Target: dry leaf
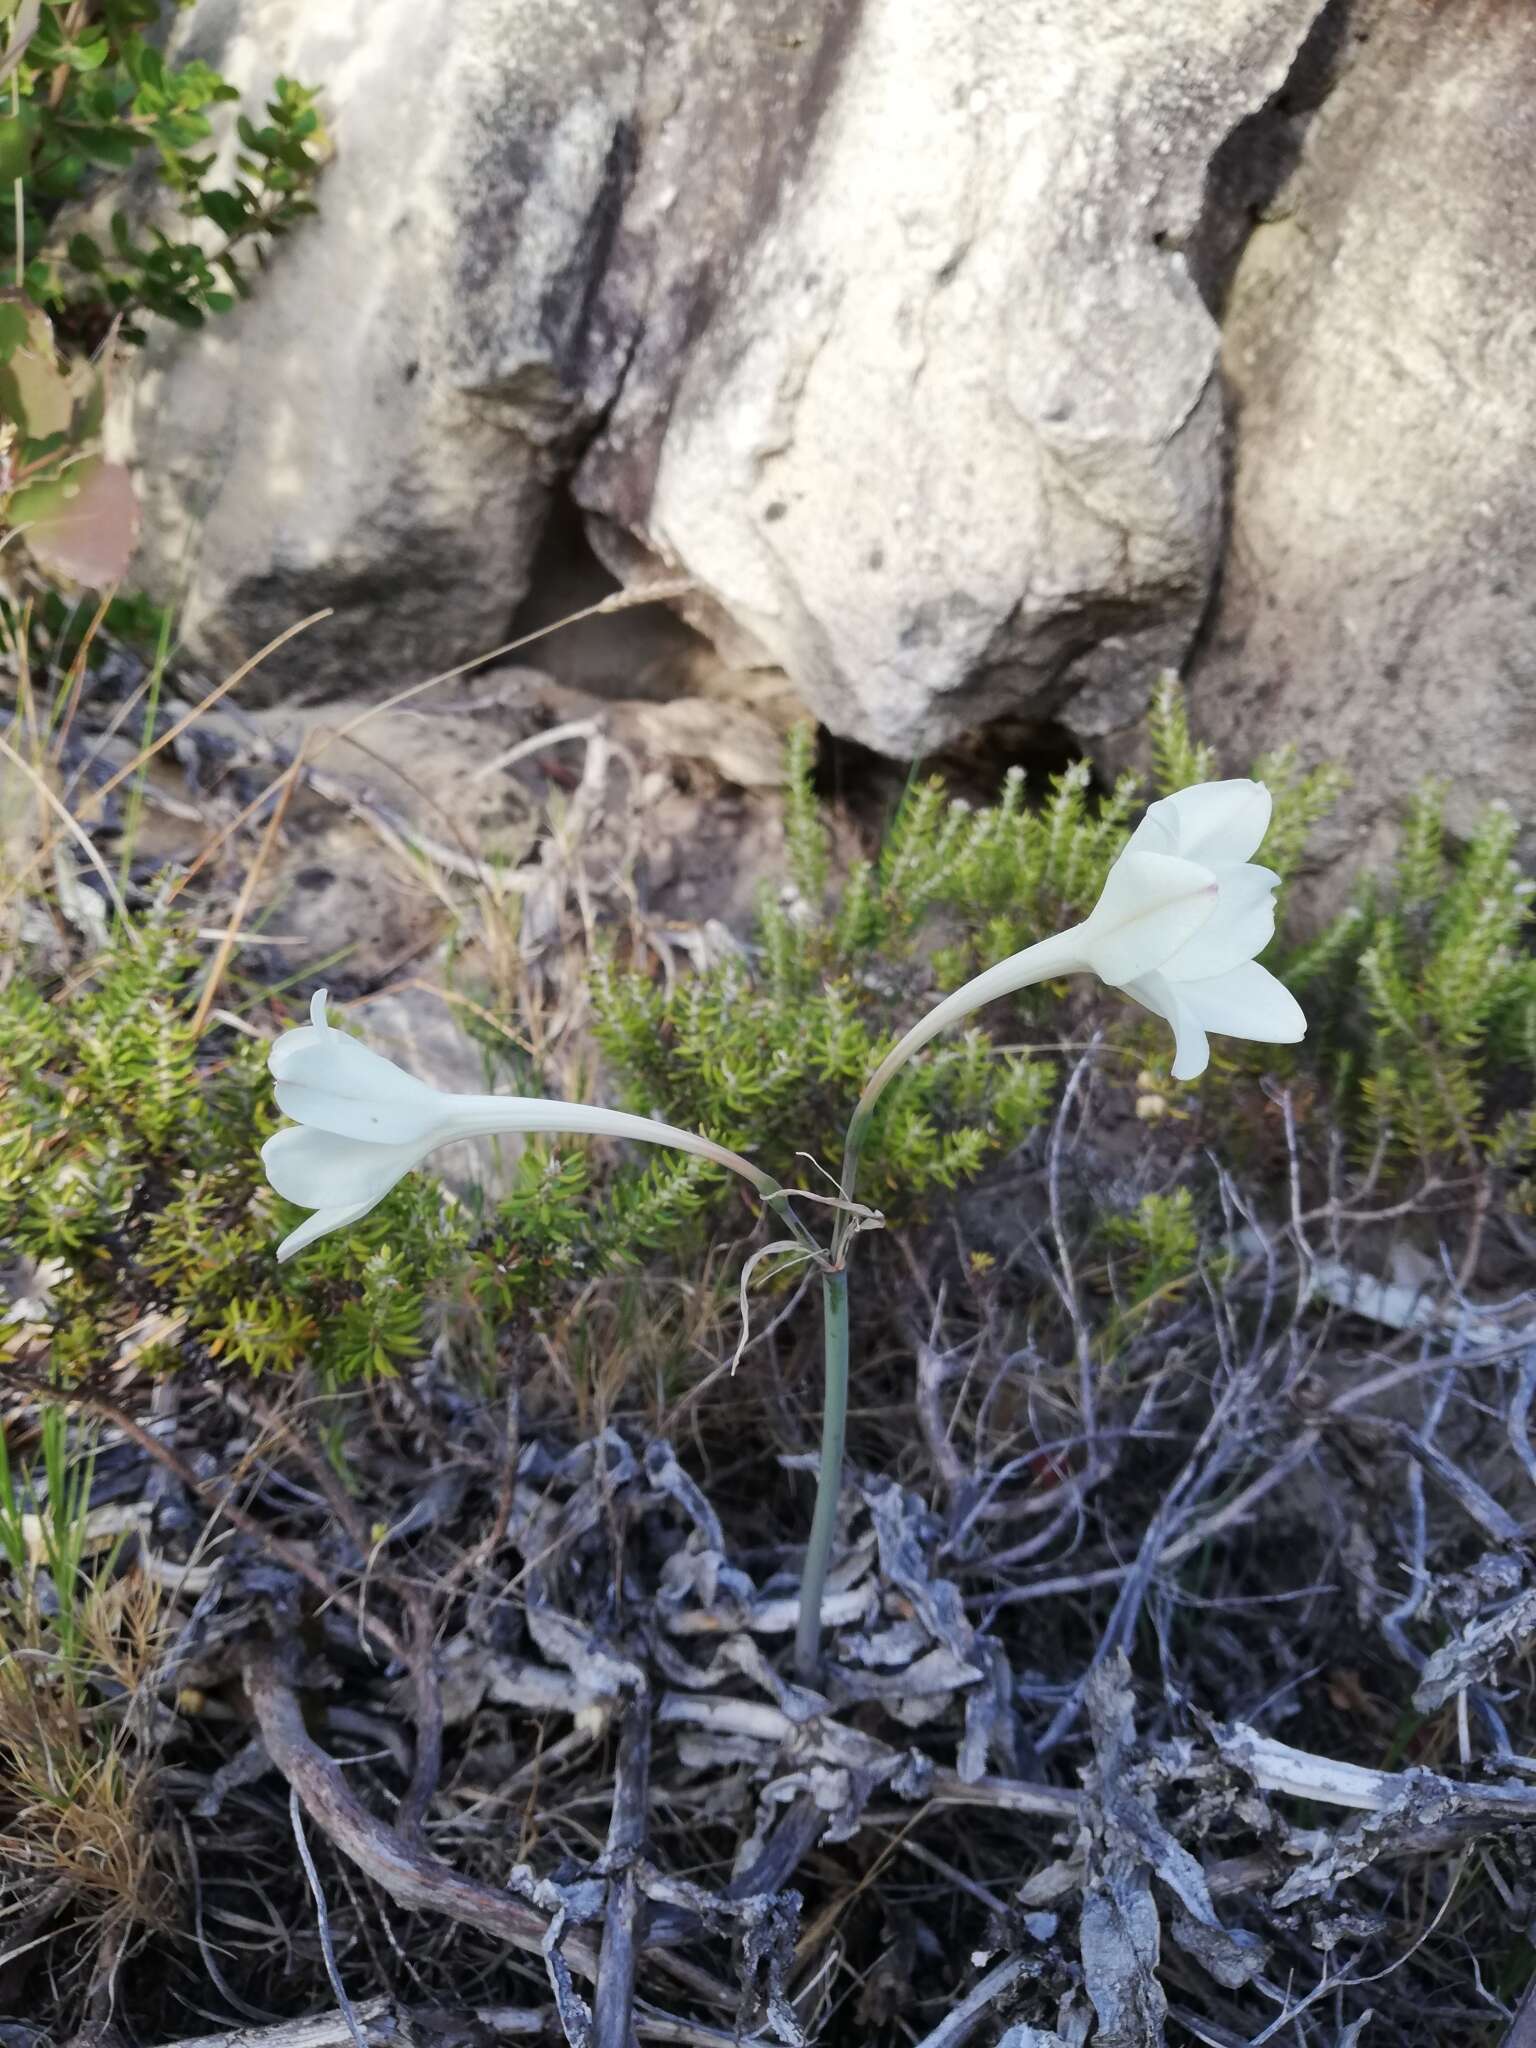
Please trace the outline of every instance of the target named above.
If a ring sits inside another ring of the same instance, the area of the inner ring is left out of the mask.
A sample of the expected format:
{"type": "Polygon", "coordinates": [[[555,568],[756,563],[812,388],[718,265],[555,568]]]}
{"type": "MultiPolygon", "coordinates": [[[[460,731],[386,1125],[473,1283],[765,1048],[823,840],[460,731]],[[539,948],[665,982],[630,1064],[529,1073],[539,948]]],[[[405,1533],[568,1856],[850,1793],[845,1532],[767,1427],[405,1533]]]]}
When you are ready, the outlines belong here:
{"type": "Polygon", "coordinates": [[[22,533],[31,554],[43,572],[99,589],[122,580],[137,538],[139,509],[130,474],[122,465],[91,458],[74,464],[55,480],[22,488],[11,498],[10,518],[22,533]]]}

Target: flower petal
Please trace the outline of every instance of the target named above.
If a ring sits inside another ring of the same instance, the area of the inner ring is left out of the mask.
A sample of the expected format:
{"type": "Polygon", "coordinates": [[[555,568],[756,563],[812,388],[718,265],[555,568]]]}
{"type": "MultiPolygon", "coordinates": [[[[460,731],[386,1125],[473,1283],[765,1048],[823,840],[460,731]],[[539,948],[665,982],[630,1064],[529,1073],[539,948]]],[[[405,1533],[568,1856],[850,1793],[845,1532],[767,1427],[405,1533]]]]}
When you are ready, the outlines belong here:
{"type": "Polygon", "coordinates": [[[300,1121],[348,1137],[390,1143],[423,1142],[443,1123],[444,1099],[440,1092],[408,1075],[388,1059],[340,1031],[314,1024],[285,1033],[272,1047],[268,1061],[280,1110],[300,1121]]]}
{"type": "Polygon", "coordinates": [[[1158,802],[1149,807],[1132,833],[1123,852],[1152,852],[1174,857],[1179,855],[1176,819],[1164,813],[1164,803],[1158,802]]]}
{"type": "Polygon", "coordinates": [[[361,1096],[291,1081],[279,1081],[273,1091],[278,1110],[303,1124],[338,1137],[385,1146],[411,1144],[424,1151],[451,1140],[455,1133],[442,1093],[425,1089],[423,1101],[390,1101],[380,1095],[361,1096]]]}
{"type": "Polygon", "coordinates": [[[1091,916],[1072,935],[1080,947],[1087,965],[1108,984],[1120,986],[1156,969],[1189,940],[1215,911],[1220,896],[1215,875],[1197,864],[1155,852],[1127,851],[1114,864],[1091,916]]]}
{"type": "Polygon", "coordinates": [[[1125,991],[1141,1004],[1170,1023],[1175,1033],[1175,1058],[1171,1070],[1174,1078],[1181,1081],[1194,1079],[1204,1072],[1209,1060],[1209,1045],[1200,1018],[1184,999],[1185,989],[1174,985],[1161,973],[1153,972],[1124,985],[1125,991]]]}
{"type": "Polygon", "coordinates": [[[1269,827],[1273,801],[1265,785],[1246,778],[1196,784],[1149,805],[1145,822],[1154,821],[1173,840],[1167,851],[1210,866],[1250,861],[1269,827]]]}
{"type": "Polygon", "coordinates": [[[306,1127],[288,1126],[275,1133],[260,1149],[267,1178],[277,1193],[307,1208],[347,1207],[362,1201],[371,1206],[419,1163],[428,1149],[420,1144],[385,1145],[361,1141],[306,1127]]]}
{"type": "Polygon", "coordinates": [[[1299,1004],[1282,982],[1256,962],[1250,961],[1212,979],[1182,983],[1177,993],[1207,1031],[1265,1043],[1295,1043],[1306,1035],[1306,1018],[1299,1004]]]}
{"type": "Polygon", "coordinates": [[[278,1263],[283,1263],[320,1237],[349,1227],[377,1206],[377,1200],[345,1206],[318,1209],[283,1239],[277,1248],[276,1257],[278,1263]]]}
{"type": "Polygon", "coordinates": [[[1226,973],[1261,952],[1273,936],[1275,924],[1274,892],[1280,880],[1276,874],[1259,866],[1247,865],[1216,869],[1219,893],[1215,911],[1193,937],[1162,963],[1162,971],[1178,983],[1200,981],[1226,973]]]}

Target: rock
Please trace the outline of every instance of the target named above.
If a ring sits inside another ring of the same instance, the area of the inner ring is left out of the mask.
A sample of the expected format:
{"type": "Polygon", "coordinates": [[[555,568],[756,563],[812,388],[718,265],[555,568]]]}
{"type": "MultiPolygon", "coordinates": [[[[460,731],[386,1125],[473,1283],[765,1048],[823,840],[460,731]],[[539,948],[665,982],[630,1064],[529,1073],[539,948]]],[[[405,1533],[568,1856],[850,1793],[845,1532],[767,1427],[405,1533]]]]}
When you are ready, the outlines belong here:
{"type": "Polygon", "coordinates": [[[1427,9],[1413,0],[1370,0],[1352,10],[1344,62],[1302,138],[1295,168],[1246,246],[1226,310],[1224,361],[1236,402],[1232,537],[1209,641],[1193,672],[1195,722],[1237,763],[1281,739],[1349,766],[1355,785],[1336,826],[1362,859],[1383,846],[1402,797],[1429,773],[1449,778],[1449,822],[1464,830],[1478,804],[1495,795],[1536,819],[1536,403],[1532,277],[1536,275],[1536,12],[1490,0],[1427,9]]]}
{"type": "Polygon", "coordinates": [[[575,479],[599,548],[621,574],[659,561],[702,586],[693,614],[732,661],[780,664],[831,728],[895,755],[917,754],[996,714],[1068,713],[1087,735],[1126,722],[1159,665],[1183,659],[1205,606],[1221,542],[1221,401],[1215,378],[1217,332],[1181,252],[1199,225],[1210,164],[1235,127],[1278,90],[1319,8],[1316,0],[1208,0],[1149,9],[1134,0],[1000,7],[992,0],[859,0],[844,8],[773,6],[751,36],[734,14],[688,41],[682,25],[699,10],[663,6],[640,112],[635,174],[600,297],[607,326],[639,337],[619,392],[575,479]]]}
{"type": "Polygon", "coordinates": [[[996,714],[1070,717],[1085,734],[1123,723],[1158,666],[1183,657],[1205,605],[1220,546],[1222,453],[1215,328],[1187,267],[1214,156],[1281,84],[1321,0],[1041,0],[1005,8],[990,0],[779,0],[705,10],[693,0],[335,0],[197,0],[176,43],[258,90],[276,68],[321,84],[337,155],[321,181],[319,216],[278,248],[252,302],[198,336],[157,340],[131,402],[131,429],[147,504],[141,576],[165,592],[187,585],[184,632],[211,668],[224,669],[318,605],[336,613],[264,665],[241,696],[378,692],[504,640],[557,479],[568,479],[608,565],[627,578],[662,561],[700,585],[690,612],[735,667],[777,664],[832,728],[897,756],[924,750],[996,714]]]}
{"type": "MultiPolygon", "coordinates": [[[[764,876],[782,865],[783,736],[742,700],[609,701],[561,686],[536,670],[508,668],[486,670],[459,686],[389,710],[362,699],[235,712],[223,705],[200,719],[202,800],[152,785],[146,806],[153,820],[173,801],[177,857],[189,861],[249,791],[274,782],[302,751],[304,768],[248,905],[252,940],[267,943],[272,971],[313,986],[317,978],[347,996],[440,971],[432,965],[446,940],[459,968],[502,986],[511,961],[561,977],[573,953],[573,891],[588,907],[610,897],[632,917],[639,897],[669,942],[695,951],[705,925],[748,923],[764,876]]],[[[244,876],[251,849],[238,837],[226,849],[231,887],[244,876]]],[[[694,672],[721,692],[734,690],[735,674],[699,661],[694,672]]]]}
{"type": "Polygon", "coordinates": [[[678,698],[666,703],[630,707],[640,736],[650,750],[664,755],[708,763],[726,781],[744,789],[780,788],[786,780],[784,741],[774,727],[751,710],[730,703],[699,698],[678,698]]]}
{"type": "Polygon", "coordinates": [[[451,919],[401,851],[382,843],[376,831],[360,818],[323,816],[319,806],[304,804],[293,819],[294,837],[263,872],[256,900],[264,916],[263,933],[284,966],[294,965],[344,986],[373,986],[418,962],[450,927],[451,919]]]}
{"type": "Polygon", "coordinates": [[[176,29],[174,54],[214,63],[255,101],[279,71],[320,85],[337,154],[320,181],[320,213],[276,248],[251,300],[192,336],[161,333],[152,344],[121,423],[146,503],[137,579],[186,603],[179,622],[189,645],[215,672],[228,669],[308,612],[331,605],[335,615],[266,663],[242,688],[241,699],[385,689],[505,641],[555,478],[612,393],[623,350],[595,319],[592,295],[627,173],[641,48],[632,0],[436,0],[200,0],[176,29]]]}

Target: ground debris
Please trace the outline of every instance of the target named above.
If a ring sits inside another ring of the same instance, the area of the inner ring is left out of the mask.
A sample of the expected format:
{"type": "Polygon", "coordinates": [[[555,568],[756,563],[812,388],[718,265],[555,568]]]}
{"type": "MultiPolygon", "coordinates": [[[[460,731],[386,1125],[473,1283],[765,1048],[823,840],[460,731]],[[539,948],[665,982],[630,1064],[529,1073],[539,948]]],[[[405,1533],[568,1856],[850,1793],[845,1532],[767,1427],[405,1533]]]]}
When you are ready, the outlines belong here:
{"type": "MultiPolygon", "coordinates": [[[[136,1384],[105,1391],[96,1511],[174,1607],[173,1650],[131,1721],[165,1757],[155,1795],[193,1902],[194,1955],[169,1962],[160,2003],[134,1978],[143,2048],[228,2018],[217,2048],[296,2024],[340,2040],[310,1898],[293,1880],[286,1793],[299,1789],[342,1981],[381,2047],[531,2033],[597,2047],[612,2038],[855,2048],[884,2028],[926,2048],[1142,2048],[1189,2039],[1273,2039],[1328,1991],[1323,2040],[1498,2043],[1457,2011],[1459,1956],[1522,1940],[1535,1896],[1531,1719],[1507,1677],[1536,1634],[1524,1552],[1507,1534],[1528,1522],[1525,1354],[1445,1356],[1416,1323],[1422,1355],[1339,1354],[1339,1310],[1286,1325],[1283,1249],[1263,1242],[1203,1299],[1192,1284],[1145,1347],[1133,1338],[1088,1416],[1044,1325],[1022,1345],[978,1309],[952,1342],[932,1307],[921,1383],[865,1414],[866,1449],[846,1480],[815,1684],[791,1672],[807,1476],[791,1366],[731,1382],[730,1411],[572,1396],[572,1373],[514,1362],[515,1391],[466,1386],[436,1354],[368,1390],[226,1389],[209,1373],[140,1423],[136,1384]],[[1398,1875],[1412,1857],[1421,1920],[1406,1924],[1398,1875]],[[1411,1688],[1424,1727],[1398,1743],[1411,1688]]],[[[36,1886],[23,1883],[5,1927],[59,1952],[36,1886]]],[[[37,1979],[10,1931],[0,1950],[0,2004],[37,1979]]],[[[551,1356],[578,1339],[553,1323],[538,1339],[551,1356]]]]}
{"type": "Polygon", "coordinates": [[[1496,1616],[1468,1623],[1451,1641],[1429,1656],[1413,1695],[1413,1706],[1421,1713],[1434,1712],[1466,1687],[1492,1679],[1504,1659],[1521,1654],[1536,1635],[1536,1587],[1514,1597],[1496,1616]]]}
{"type": "Polygon", "coordinates": [[[1219,1922],[1204,1873],[1194,1856],[1173,1838],[1158,1816],[1152,1789],[1157,1777],[1138,1766],[1129,1666],[1121,1652],[1102,1661],[1090,1676],[1085,1697],[1096,1755],[1087,1776],[1088,1797],[1083,1816],[1082,1908],[1080,1934],[1084,1980],[1099,2020],[1099,2039],[1115,2048],[1160,2048],[1168,2006],[1159,1980],[1160,1918],[1153,1888],[1154,1879],[1172,1895],[1173,1938],[1223,1986],[1237,1989],[1261,1969],[1267,1952],[1261,1943],[1245,1943],[1219,1922]]]}

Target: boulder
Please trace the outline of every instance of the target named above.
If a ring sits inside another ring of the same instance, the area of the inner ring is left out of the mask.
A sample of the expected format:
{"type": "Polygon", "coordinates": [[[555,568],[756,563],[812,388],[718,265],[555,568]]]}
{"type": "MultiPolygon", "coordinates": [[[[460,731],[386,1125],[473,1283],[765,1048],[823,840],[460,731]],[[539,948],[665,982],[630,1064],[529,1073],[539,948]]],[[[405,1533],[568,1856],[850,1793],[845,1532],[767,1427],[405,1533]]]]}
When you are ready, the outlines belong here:
{"type": "Polygon", "coordinates": [[[779,663],[832,729],[896,756],[916,754],[999,713],[1068,716],[1087,735],[1126,722],[1159,666],[1183,659],[1206,605],[1222,536],[1222,408],[1216,373],[1218,334],[1182,253],[1200,223],[1209,167],[1229,135],[1279,89],[1319,8],[1312,0],[1184,0],[1150,10],[1137,0],[853,0],[845,9],[781,9],[808,24],[803,40],[741,76],[742,25],[697,41],[673,88],[639,124],[636,171],[601,302],[639,340],[615,402],[576,475],[575,492],[616,568],[656,559],[695,578],[704,594],[694,614],[732,660],[779,663]]]}
{"type": "Polygon", "coordinates": [[[1355,784],[1337,826],[1362,858],[1385,842],[1404,795],[1430,774],[1449,778],[1449,822],[1464,828],[1478,804],[1497,794],[1536,820],[1536,300],[1536,12],[1501,0],[1371,0],[1352,9],[1340,63],[1318,110],[1298,135],[1295,166],[1246,244],[1225,311],[1223,360],[1234,403],[1231,539],[1209,638],[1192,672],[1195,720],[1232,761],[1248,761],[1257,746],[1292,738],[1306,757],[1342,760],[1355,784]]]}
{"type": "Polygon", "coordinates": [[[182,596],[185,639],[213,670],[227,669],[307,613],[329,605],[335,614],[260,669],[241,697],[376,691],[482,652],[506,638],[553,485],[613,392],[624,349],[598,329],[592,298],[628,176],[641,49],[631,0],[256,0],[200,0],[176,28],[174,55],[215,64],[256,103],[279,72],[319,85],[336,155],[321,178],[319,214],[276,248],[251,300],[196,334],[160,333],[134,381],[125,431],[147,505],[138,576],[163,594],[182,596]]]}
{"type": "Polygon", "coordinates": [[[145,577],[162,591],[185,587],[187,639],[211,666],[227,667],[314,607],[336,613],[264,667],[255,691],[381,691],[504,639],[557,483],[573,491],[605,560],[625,579],[660,562],[699,586],[691,611],[734,667],[779,665],[831,727],[896,756],[922,751],[997,714],[1069,717],[1086,736],[1126,723],[1157,667],[1184,657],[1206,604],[1220,549],[1223,457],[1216,328],[1186,262],[1218,151],[1281,86],[1322,0],[1028,0],[757,0],[746,10],[671,0],[197,0],[177,41],[258,92],[277,69],[320,83],[337,153],[320,186],[320,215],[276,252],[254,301],[200,335],[157,340],[133,395],[132,436],[147,499],[145,577]]]}

